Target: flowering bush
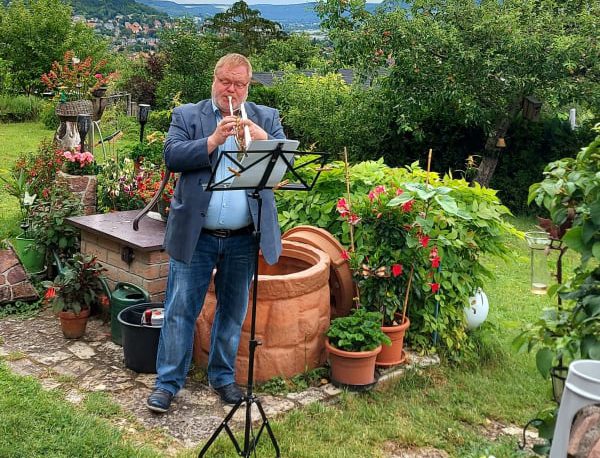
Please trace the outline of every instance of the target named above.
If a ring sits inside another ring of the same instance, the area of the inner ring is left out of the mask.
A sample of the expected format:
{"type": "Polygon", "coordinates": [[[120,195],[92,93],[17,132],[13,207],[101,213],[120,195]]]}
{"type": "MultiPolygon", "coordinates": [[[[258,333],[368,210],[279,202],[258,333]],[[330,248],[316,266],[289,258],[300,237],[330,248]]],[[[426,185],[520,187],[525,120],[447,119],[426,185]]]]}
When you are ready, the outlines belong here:
{"type": "Polygon", "coordinates": [[[91,55],[81,60],[75,56],[73,51],[69,50],[64,55],[62,63],[54,61],[49,72],[42,75],[41,78],[42,83],[50,90],[59,90],[62,101],[83,99],[89,96],[91,91],[107,85],[111,81],[116,77],[116,72],[110,73],[101,73],[107,63],[104,59],[94,64],[91,55]]]}
{"type": "Polygon", "coordinates": [[[44,297],[45,302],[52,305],[54,312],[67,311],[78,313],[83,309],[88,309],[97,301],[106,299],[104,292],[102,281],[104,269],[95,256],[76,253],[66,263],[63,269],[53,281],[47,281],[41,282],[46,289],[44,297]]]}
{"type": "Polygon", "coordinates": [[[120,211],[138,209],[143,207],[144,201],[138,193],[138,186],[143,177],[143,173],[136,171],[134,163],[130,158],[124,158],[120,160],[110,158],[104,165],[101,172],[98,176],[98,206],[100,210],[105,212],[114,211],[120,211]]]}
{"type": "Polygon", "coordinates": [[[70,174],[75,175],[92,175],[97,173],[99,167],[95,162],[93,154],[87,151],[80,152],[80,146],[78,146],[74,152],[70,151],[60,151],[59,153],[64,159],[65,171],[70,174]]]}
{"type": "Polygon", "coordinates": [[[429,292],[435,294],[440,290],[440,284],[434,281],[434,272],[441,262],[437,247],[432,244],[427,233],[431,226],[427,219],[427,202],[405,194],[405,190],[399,187],[387,187],[379,184],[365,195],[360,196],[350,204],[344,199],[340,199],[337,204],[337,211],[347,224],[351,225],[356,235],[356,245],[354,250],[344,252],[343,256],[349,259],[358,289],[360,303],[369,309],[382,312],[385,325],[400,324],[398,312],[406,313],[402,306],[412,293],[420,297],[423,292],[422,284],[427,284],[429,292]]]}

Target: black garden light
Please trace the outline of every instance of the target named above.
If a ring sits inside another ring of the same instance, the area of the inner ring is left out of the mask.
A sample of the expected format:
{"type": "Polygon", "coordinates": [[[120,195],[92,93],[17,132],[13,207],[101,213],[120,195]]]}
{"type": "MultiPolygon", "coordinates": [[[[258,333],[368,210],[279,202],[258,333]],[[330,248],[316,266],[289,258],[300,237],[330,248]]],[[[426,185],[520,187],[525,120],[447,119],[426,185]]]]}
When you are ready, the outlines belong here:
{"type": "Polygon", "coordinates": [[[556,403],[560,404],[561,399],[565,384],[569,368],[560,364],[555,366],[550,369],[550,373],[552,382],[552,391],[553,397],[556,403]]]}
{"type": "Polygon", "coordinates": [[[91,127],[92,123],[92,116],[89,114],[77,114],[77,129],[80,136],[80,151],[82,154],[85,150],[84,145],[85,147],[85,139],[91,127]]]}
{"type": "Polygon", "coordinates": [[[150,109],[150,105],[148,104],[139,104],[138,107],[138,114],[137,118],[139,123],[140,123],[140,143],[143,143],[143,137],[145,125],[147,123],[149,115],[150,109]]]}

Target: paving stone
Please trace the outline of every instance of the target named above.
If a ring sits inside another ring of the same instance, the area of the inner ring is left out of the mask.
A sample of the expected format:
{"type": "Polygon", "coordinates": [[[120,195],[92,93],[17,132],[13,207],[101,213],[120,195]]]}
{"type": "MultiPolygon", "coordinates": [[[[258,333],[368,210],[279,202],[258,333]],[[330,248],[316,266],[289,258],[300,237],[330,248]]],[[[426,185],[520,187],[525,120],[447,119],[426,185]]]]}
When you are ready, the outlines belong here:
{"type": "Polygon", "coordinates": [[[302,392],[296,393],[288,393],[287,398],[301,405],[307,405],[312,403],[318,401],[325,399],[329,395],[323,391],[317,388],[310,388],[302,392]]]}
{"type": "Polygon", "coordinates": [[[74,404],[79,404],[83,401],[84,397],[82,393],[74,389],[68,391],[65,395],[65,399],[69,402],[73,403],[74,404]]]}
{"type": "Polygon", "coordinates": [[[53,365],[57,363],[65,360],[73,356],[71,354],[64,351],[59,350],[51,354],[43,353],[31,353],[31,357],[37,361],[43,364],[48,365],[53,365]]]}
{"type": "Polygon", "coordinates": [[[77,357],[80,359],[88,360],[89,359],[96,355],[96,353],[93,348],[92,348],[87,344],[83,342],[79,341],[75,341],[69,346],[69,350],[77,357]]]}
{"type": "Polygon", "coordinates": [[[52,379],[41,379],[40,382],[42,388],[48,391],[55,389],[61,386],[61,383],[52,379]]]}
{"type": "Polygon", "coordinates": [[[61,375],[78,378],[93,368],[93,365],[89,363],[81,361],[71,361],[70,360],[61,362],[54,366],[55,371],[61,375]]]}

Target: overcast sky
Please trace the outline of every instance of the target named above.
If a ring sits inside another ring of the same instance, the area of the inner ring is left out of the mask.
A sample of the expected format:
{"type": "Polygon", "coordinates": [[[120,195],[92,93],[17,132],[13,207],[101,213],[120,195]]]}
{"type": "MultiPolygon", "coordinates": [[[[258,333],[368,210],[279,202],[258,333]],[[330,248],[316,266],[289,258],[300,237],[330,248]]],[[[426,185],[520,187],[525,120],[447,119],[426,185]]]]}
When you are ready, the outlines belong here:
{"type": "MultiPolygon", "coordinates": [[[[175,3],[182,4],[214,4],[229,5],[233,4],[235,0],[169,0],[175,3]]],[[[247,3],[251,5],[260,4],[276,4],[278,5],[289,4],[308,3],[308,1],[296,0],[246,0],[247,3]]],[[[369,0],[368,3],[380,3],[381,0],[369,0]]]]}

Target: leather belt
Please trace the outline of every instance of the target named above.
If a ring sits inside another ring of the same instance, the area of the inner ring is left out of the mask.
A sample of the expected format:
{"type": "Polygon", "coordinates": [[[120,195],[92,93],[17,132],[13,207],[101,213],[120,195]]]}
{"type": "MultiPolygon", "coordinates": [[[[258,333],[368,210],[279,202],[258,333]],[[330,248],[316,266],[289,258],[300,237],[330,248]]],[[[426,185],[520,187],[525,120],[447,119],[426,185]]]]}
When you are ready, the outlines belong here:
{"type": "Polygon", "coordinates": [[[251,235],[254,231],[254,227],[252,224],[245,227],[237,229],[211,229],[203,228],[201,232],[203,234],[205,234],[220,238],[226,238],[234,236],[243,235],[251,235]]]}

